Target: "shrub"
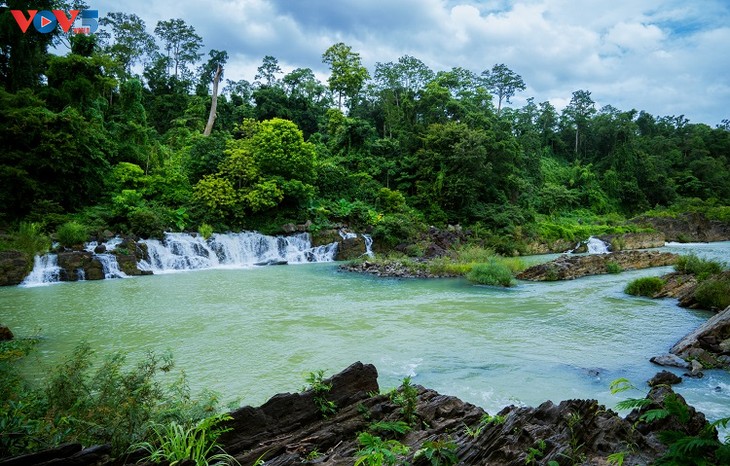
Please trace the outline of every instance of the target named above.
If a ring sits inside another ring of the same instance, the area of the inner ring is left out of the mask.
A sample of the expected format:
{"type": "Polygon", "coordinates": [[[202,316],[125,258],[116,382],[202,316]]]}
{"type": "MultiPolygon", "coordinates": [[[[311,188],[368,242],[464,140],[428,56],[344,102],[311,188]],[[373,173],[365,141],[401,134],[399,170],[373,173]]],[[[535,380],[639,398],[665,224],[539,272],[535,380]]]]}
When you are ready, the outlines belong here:
{"type": "Polygon", "coordinates": [[[606,269],[609,274],[617,274],[622,272],[623,270],[622,268],[617,262],[613,261],[608,261],[606,264],[606,269]]]}
{"type": "Polygon", "coordinates": [[[82,244],[88,240],[88,233],[86,227],[74,221],[69,221],[60,226],[56,232],[56,240],[64,247],[70,247],[82,244]]]}
{"type": "Polygon", "coordinates": [[[204,239],[208,239],[213,233],[213,227],[210,225],[206,223],[202,223],[199,227],[198,232],[204,239]]]}
{"type": "Polygon", "coordinates": [[[642,277],[644,278],[639,278],[632,281],[625,287],[625,293],[636,296],[641,296],[652,297],[661,290],[665,283],[665,281],[658,277],[642,277]]]}
{"type": "Polygon", "coordinates": [[[704,280],[710,276],[721,273],[725,266],[722,262],[697,257],[695,254],[684,255],[679,257],[675,266],[676,271],[695,275],[699,281],[704,280]]]}
{"type": "Polygon", "coordinates": [[[694,293],[694,298],[703,308],[713,310],[723,310],[730,305],[730,276],[726,275],[718,278],[710,278],[699,284],[694,293]]]}
{"type": "Polygon", "coordinates": [[[502,262],[495,258],[491,258],[488,262],[475,265],[472,269],[465,277],[470,281],[479,284],[501,286],[508,287],[514,285],[514,280],[510,268],[502,262]]]}
{"type": "Polygon", "coordinates": [[[40,255],[48,251],[51,245],[51,242],[48,236],[42,233],[40,223],[21,222],[19,228],[18,232],[14,235],[14,239],[10,242],[11,247],[25,253],[31,258],[36,255],[40,255]]]}

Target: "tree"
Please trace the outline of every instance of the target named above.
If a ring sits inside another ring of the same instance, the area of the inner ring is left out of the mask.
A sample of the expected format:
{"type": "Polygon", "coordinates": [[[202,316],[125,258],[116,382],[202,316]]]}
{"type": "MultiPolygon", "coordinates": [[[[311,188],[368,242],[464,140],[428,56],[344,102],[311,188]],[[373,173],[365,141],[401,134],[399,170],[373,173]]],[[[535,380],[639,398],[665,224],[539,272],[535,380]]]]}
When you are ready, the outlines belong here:
{"type": "Polygon", "coordinates": [[[107,36],[111,35],[111,41],[104,40],[103,52],[109,55],[120,67],[119,79],[131,76],[131,67],[143,61],[145,57],[151,58],[158,49],[153,36],[147,32],[144,21],[136,15],[119,12],[110,12],[103,18],[99,22],[107,36]]]}
{"type": "Polygon", "coordinates": [[[575,146],[574,151],[577,155],[579,144],[579,133],[586,128],[589,118],[596,112],[595,103],[592,99],[590,91],[582,90],[573,91],[572,97],[568,106],[564,110],[565,115],[575,124],[575,146]]]}
{"type": "Polygon", "coordinates": [[[362,88],[365,81],[369,78],[369,74],[366,68],[362,65],[359,53],[353,52],[351,47],[341,42],[333,45],[325,51],[322,57],[322,61],[330,66],[331,75],[328,81],[331,91],[338,93],[338,107],[341,111],[342,105],[343,97],[347,97],[351,104],[362,88]]]}
{"type": "Polygon", "coordinates": [[[491,70],[485,70],[482,74],[483,79],[485,84],[490,91],[497,96],[498,100],[497,114],[499,115],[501,111],[502,102],[511,103],[510,100],[518,90],[525,90],[526,86],[521,76],[511,70],[503,64],[495,64],[491,70]]]}
{"type": "Polygon", "coordinates": [[[276,58],[268,55],[263,58],[262,65],[257,68],[257,73],[254,78],[256,81],[263,79],[264,81],[263,85],[271,87],[277,83],[277,74],[283,73],[276,58]]]}
{"type": "Polygon", "coordinates": [[[159,21],[154,31],[164,43],[164,47],[167,53],[168,63],[168,73],[171,66],[174,70],[173,76],[177,78],[181,75],[184,77],[188,74],[187,66],[199,60],[201,56],[198,51],[202,45],[202,38],[195,33],[194,27],[188,25],[181,19],[172,19],[165,21],[159,21]]]}
{"type": "Polygon", "coordinates": [[[223,74],[223,67],[228,59],[228,55],[226,51],[211,50],[209,53],[210,58],[208,62],[202,66],[201,70],[200,89],[205,84],[205,89],[212,79],[213,84],[211,106],[207,123],[203,135],[209,136],[216,118],[217,103],[218,95],[218,86],[223,74]]]}

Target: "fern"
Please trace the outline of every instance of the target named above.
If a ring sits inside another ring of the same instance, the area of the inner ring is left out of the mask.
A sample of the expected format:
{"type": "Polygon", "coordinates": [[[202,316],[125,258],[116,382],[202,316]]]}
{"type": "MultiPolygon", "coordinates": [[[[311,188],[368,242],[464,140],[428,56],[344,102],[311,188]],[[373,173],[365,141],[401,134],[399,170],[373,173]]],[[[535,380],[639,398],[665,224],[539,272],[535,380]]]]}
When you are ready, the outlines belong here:
{"type": "Polygon", "coordinates": [[[620,401],[616,405],[616,409],[621,410],[633,409],[637,408],[641,408],[652,404],[652,400],[648,399],[628,399],[620,401]]]}
{"type": "Polygon", "coordinates": [[[392,432],[399,435],[402,435],[408,432],[412,429],[410,425],[403,421],[380,421],[370,424],[369,430],[374,431],[388,432],[392,432]]]}
{"type": "Polygon", "coordinates": [[[639,419],[644,422],[649,423],[666,418],[671,414],[668,409],[652,409],[643,414],[639,419]]]}
{"type": "Polygon", "coordinates": [[[632,389],[637,389],[628,379],[624,378],[619,378],[612,381],[609,386],[611,394],[614,395],[632,389]]]}

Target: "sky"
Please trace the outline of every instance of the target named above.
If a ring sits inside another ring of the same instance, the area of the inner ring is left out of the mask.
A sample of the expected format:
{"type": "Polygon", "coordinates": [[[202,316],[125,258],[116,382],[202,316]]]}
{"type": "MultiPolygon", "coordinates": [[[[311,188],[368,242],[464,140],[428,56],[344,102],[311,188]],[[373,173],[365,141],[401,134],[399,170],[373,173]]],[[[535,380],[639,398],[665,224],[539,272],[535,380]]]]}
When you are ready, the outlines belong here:
{"type": "Polygon", "coordinates": [[[459,66],[479,73],[502,63],[521,76],[528,87],[513,98],[511,107],[521,107],[530,96],[538,103],[548,100],[560,110],[569,102],[574,90],[589,90],[598,110],[606,104],[622,110],[644,110],[655,116],[684,116],[694,123],[706,123],[713,127],[730,115],[730,0],[483,0],[206,0],[127,0],[116,2],[88,0],[89,8],[99,10],[100,18],[110,11],[138,14],[151,34],[158,20],[181,18],[203,37],[205,56],[210,49],[226,50],[230,56],[225,72],[225,79],[252,81],[264,55],[275,56],[285,73],[299,67],[312,69],[323,82],[329,73],[321,58],[325,49],[342,41],[358,53],[372,75],[376,63],[394,61],[404,55],[415,56],[436,72],[459,66]]]}

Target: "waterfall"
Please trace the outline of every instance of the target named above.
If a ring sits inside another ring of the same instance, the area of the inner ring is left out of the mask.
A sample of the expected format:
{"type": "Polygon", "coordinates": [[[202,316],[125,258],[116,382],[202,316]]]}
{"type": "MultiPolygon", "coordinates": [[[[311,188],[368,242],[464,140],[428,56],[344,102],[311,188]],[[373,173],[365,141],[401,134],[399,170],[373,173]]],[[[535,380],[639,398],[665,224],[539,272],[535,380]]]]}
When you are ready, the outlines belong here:
{"type": "Polygon", "coordinates": [[[609,253],[608,244],[601,240],[592,236],[590,236],[586,243],[588,251],[588,254],[605,254],[609,253]]]}
{"type": "Polygon", "coordinates": [[[56,254],[46,254],[42,256],[35,255],[34,260],[34,265],[32,271],[24,280],[21,284],[21,286],[30,287],[44,285],[60,281],[60,275],[61,269],[58,265],[57,261],[58,257],[56,254]]]}
{"type": "Polygon", "coordinates": [[[214,268],[238,268],[252,266],[257,263],[272,261],[285,261],[289,263],[324,262],[333,261],[337,248],[337,242],[312,248],[310,235],[306,233],[283,237],[266,236],[256,232],[243,232],[239,233],[215,234],[206,240],[201,237],[183,233],[166,233],[163,240],[141,240],[140,243],[147,244],[149,261],[140,261],[138,265],[141,270],[150,270],[156,273],[214,268]]]}
{"type": "Polygon", "coordinates": [[[371,236],[367,234],[363,234],[362,236],[363,236],[365,243],[366,250],[365,255],[366,255],[371,258],[374,257],[374,252],[373,254],[372,248],[373,240],[371,236]]]}
{"type": "Polygon", "coordinates": [[[120,270],[117,260],[115,255],[111,254],[104,253],[102,254],[94,254],[94,258],[96,258],[101,264],[105,279],[118,278],[125,278],[128,276],[120,270]]]}

